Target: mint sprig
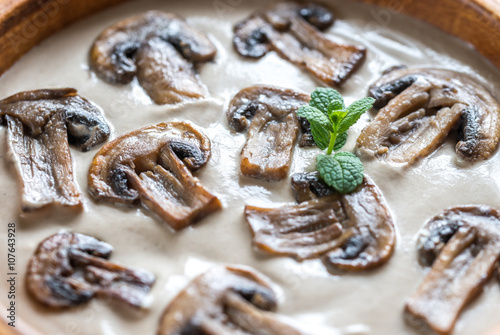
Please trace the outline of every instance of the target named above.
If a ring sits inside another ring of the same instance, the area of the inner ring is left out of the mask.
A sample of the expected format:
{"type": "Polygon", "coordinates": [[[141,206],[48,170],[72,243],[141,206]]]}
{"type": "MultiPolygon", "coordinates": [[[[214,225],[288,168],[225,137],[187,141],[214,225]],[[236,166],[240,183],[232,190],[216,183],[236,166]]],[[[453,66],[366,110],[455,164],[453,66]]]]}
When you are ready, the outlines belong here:
{"type": "Polygon", "coordinates": [[[344,152],[338,152],[345,144],[347,140],[347,132],[350,127],[355,124],[364,113],[373,107],[375,99],[371,98],[364,98],[355,102],[346,108],[344,100],[338,91],[330,88],[317,88],[311,95],[311,99],[309,105],[303,106],[297,111],[298,116],[305,118],[310,122],[313,139],[320,149],[327,151],[325,155],[321,155],[317,157],[317,168],[322,179],[330,186],[342,193],[349,193],[353,191],[362,183],[363,179],[364,168],[359,158],[352,153],[344,152]]]}
{"type": "Polygon", "coordinates": [[[362,183],[363,179],[364,168],[359,158],[353,154],[348,152],[339,152],[334,155],[321,155],[317,157],[317,168],[322,178],[326,183],[342,193],[349,193],[355,190],[357,186],[362,183]]]}

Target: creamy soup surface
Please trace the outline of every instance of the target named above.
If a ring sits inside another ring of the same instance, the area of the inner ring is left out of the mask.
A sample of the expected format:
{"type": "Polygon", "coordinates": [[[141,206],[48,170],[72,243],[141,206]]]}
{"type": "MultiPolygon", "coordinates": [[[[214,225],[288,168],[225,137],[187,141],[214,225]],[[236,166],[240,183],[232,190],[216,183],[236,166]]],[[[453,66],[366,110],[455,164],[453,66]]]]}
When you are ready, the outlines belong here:
{"type": "MultiPolygon", "coordinates": [[[[232,48],[232,26],[268,1],[163,1],[147,0],[127,3],[97,14],[73,25],[43,42],[25,56],[0,78],[0,98],[22,91],[44,88],[73,87],[83,96],[101,106],[113,128],[112,138],[141,127],[171,120],[189,120],[203,128],[212,141],[212,157],[207,166],[196,174],[203,184],[220,198],[225,209],[176,234],[144,210],[95,203],[87,192],[87,171],[98,148],[86,153],[72,149],[77,178],[83,194],[85,210],[82,214],[66,217],[57,214],[20,218],[20,188],[5,149],[0,151],[0,197],[1,209],[0,270],[7,271],[6,237],[8,221],[17,223],[17,317],[45,335],[74,335],[155,334],[160,315],[171,299],[194,277],[216,264],[239,264],[253,267],[267,276],[277,285],[280,303],[278,312],[304,328],[309,334],[398,335],[415,333],[403,320],[404,301],[417,287],[428,271],[417,263],[416,237],[424,222],[447,207],[468,204],[500,205],[500,155],[496,154],[490,160],[473,164],[464,163],[457,158],[452,141],[446,143],[433,154],[412,167],[405,169],[376,160],[364,159],[366,172],[381,189],[394,216],[397,227],[397,247],[390,261],[379,269],[368,273],[331,275],[319,261],[297,262],[289,258],[265,256],[252,249],[250,231],[243,217],[243,205],[278,206],[294,202],[289,179],[273,183],[239,177],[239,154],[246,135],[230,131],[225,118],[225,110],[232,96],[243,88],[256,84],[271,84],[300,90],[309,93],[320,84],[306,73],[272,53],[257,61],[247,61],[238,56],[232,48]],[[187,18],[188,22],[206,32],[219,50],[215,61],[202,66],[199,75],[210,91],[210,98],[171,106],[155,106],[136,82],[123,86],[112,86],[100,80],[88,69],[87,54],[92,41],[102,30],[114,22],[150,9],[171,11],[187,18]],[[151,293],[150,309],[142,312],[134,311],[120,304],[95,300],[84,306],[63,311],[47,311],[27,297],[24,281],[27,263],[39,242],[62,229],[91,235],[109,243],[115,248],[111,260],[120,264],[149,270],[158,277],[151,293]]],[[[340,90],[348,103],[366,96],[368,87],[386,68],[397,65],[442,67],[469,74],[485,84],[496,96],[500,98],[500,72],[463,43],[423,23],[385,10],[338,0],[330,1],[338,22],[326,33],[368,48],[367,60],[340,90]]],[[[461,315],[455,329],[455,335],[481,334],[495,325],[500,314],[500,284],[493,278],[483,292],[461,315]]],[[[312,170],[318,149],[303,149],[296,147],[291,173],[312,170]]],[[[353,150],[356,138],[374,115],[367,113],[349,132],[349,140],[344,150],[353,150]]],[[[8,305],[6,280],[0,280],[0,304],[8,305]]],[[[0,130],[0,147],[6,148],[4,126],[0,130]]]]}

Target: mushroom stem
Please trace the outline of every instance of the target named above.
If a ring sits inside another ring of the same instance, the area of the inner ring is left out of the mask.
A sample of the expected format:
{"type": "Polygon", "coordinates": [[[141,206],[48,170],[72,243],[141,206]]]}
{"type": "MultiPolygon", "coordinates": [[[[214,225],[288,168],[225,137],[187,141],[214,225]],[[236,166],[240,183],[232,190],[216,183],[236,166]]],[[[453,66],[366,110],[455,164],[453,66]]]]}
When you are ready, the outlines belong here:
{"type": "Polygon", "coordinates": [[[419,129],[415,131],[407,137],[406,141],[390,152],[387,156],[387,160],[392,162],[412,164],[418,157],[423,157],[427,156],[437,149],[444,142],[459,120],[466,106],[460,104],[456,104],[451,108],[443,108],[438,111],[436,115],[425,118],[420,123],[419,129]]]}
{"type": "Polygon", "coordinates": [[[292,18],[290,26],[290,33],[279,32],[271,28],[268,29],[269,40],[273,48],[280,56],[289,61],[302,67],[321,81],[326,84],[333,87],[339,87],[349,78],[351,74],[361,66],[366,55],[366,50],[357,46],[337,43],[328,38],[322,33],[309,24],[301,18],[292,18]]]}
{"type": "Polygon", "coordinates": [[[222,208],[219,199],[204,188],[192,172],[201,168],[208,162],[211,152],[210,140],[200,131],[189,123],[185,122],[169,122],[143,128],[126,134],[107,144],[95,156],[89,171],[89,191],[96,200],[101,200],[135,205],[139,203],[154,213],[163,221],[175,230],[183,229],[194,222],[222,208]]]}
{"type": "Polygon", "coordinates": [[[59,112],[48,122],[47,132],[33,139],[26,133],[22,122],[10,116],[6,116],[8,144],[15,160],[22,184],[22,211],[29,212],[51,205],[68,207],[79,211],[83,209],[81,194],[73,173],[73,164],[66,134],[61,134],[66,128],[59,112]]]}
{"type": "Polygon", "coordinates": [[[419,239],[419,249],[421,260],[425,262],[433,262],[431,269],[415,293],[408,298],[405,307],[405,316],[409,324],[418,329],[442,335],[451,334],[459,314],[480,292],[493,275],[499,263],[500,257],[500,215],[496,210],[486,207],[465,206],[448,210],[443,214],[437,216],[427,223],[419,239]],[[434,261],[431,256],[438,256],[434,261]]]}
{"type": "Polygon", "coordinates": [[[327,270],[363,271],[380,266],[390,258],[394,249],[395,233],[391,215],[377,187],[367,178],[352,194],[342,195],[321,184],[316,175],[302,176],[293,179],[294,189],[301,204],[276,208],[262,208],[245,206],[245,217],[253,234],[253,244],[259,249],[274,255],[288,255],[300,261],[307,259],[322,257],[327,270]]]}
{"type": "Polygon", "coordinates": [[[161,154],[160,158],[164,165],[170,167],[169,172],[160,165],[155,166],[153,170],[141,173],[139,176],[131,173],[129,177],[134,188],[138,191],[142,204],[160,217],[163,221],[168,222],[170,226],[176,230],[184,228],[191,223],[220,209],[221,204],[217,197],[209,192],[171,150],[163,150],[161,154]]]}
{"type": "Polygon", "coordinates": [[[156,104],[172,104],[181,102],[187,99],[195,99],[204,98],[207,94],[207,90],[201,82],[195,72],[193,64],[184,58],[170,43],[166,42],[159,38],[153,38],[146,42],[138,52],[136,57],[137,69],[137,76],[139,83],[156,104]]]}
{"type": "Polygon", "coordinates": [[[169,303],[160,320],[158,335],[200,334],[207,335],[242,335],[246,334],[261,335],[303,335],[300,331],[287,324],[273,313],[277,302],[275,294],[269,283],[258,274],[250,269],[227,267],[215,267],[196,278],[169,303]]]}
{"type": "Polygon", "coordinates": [[[271,50],[275,51],[284,59],[304,69],[327,85],[336,87],[342,85],[350,76],[364,61],[366,54],[365,48],[334,41],[321,32],[332,26],[334,19],[333,14],[330,9],[318,3],[311,1],[282,1],[268,6],[252,15],[244,21],[235,26],[233,43],[235,48],[240,55],[251,58],[258,58],[262,57],[271,50]]]}
{"type": "Polygon", "coordinates": [[[133,307],[142,307],[147,296],[150,288],[155,283],[155,277],[150,272],[132,269],[113,263],[101,258],[92,256],[75,248],[70,248],[68,252],[69,259],[75,267],[83,267],[86,271],[84,275],[87,281],[95,285],[95,294],[100,297],[104,297],[122,301],[133,307]],[[120,282],[120,285],[114,285],[115,282],[120,282]]]}
{"type": "Polygon", "coordinates": [[[241,297],[241,296],[234,292],[229,292],[225,295],[223,300],[226,308],[226,312],[231,322],[238,326],[242,329],[254,335],[302,335],[302,332],[301,332],[287,324],[281,322],[271,313],[260,310],[241,297]]]}
{"type": "Polygon", "coordinates": [[[80,305],[90,300],[95,296],[117,299],[133,307],[143,307],[147,295],[155,281],[155,276],[150,272],[143,270],[138,270],[118,265],[107,260],[113,250],[110,244],[99,241],[92,237],[75,233],[61,232],[51,236],[40,243],[28,266],[27,281],[27,287],[30,294],[41,303],[51,308],[65,308],[80,305]]]}
{"type": "MultiPolygon", "coordinates": [[[[396,99],[390,100],[389,104],[379,111],[376,118],[363,130],[357,140],[357,146],[370,151],[377,155],[391,155],[389,148],[390,144],[384,141],[392,135],[393,131],[390,124],[396,122],[402,118],[423,107],[429,101],[429,95],[427,91],[431,88],[431,84],[424,80],[420,80],[415,82],[401,93],[396,99]]],[[[393,159],[399,160],[399,156],[393,159]]],[[[413,159],[413,156],[407,159],[413,159]]],[[[414,128],[410,125],[410,129],[414,128]]],[[[403,158],[407,158],[405,155],[403,158]]]]}
{"type": "Polygon", "coordinates": [[[80,191],[73,172],[73,163],[70,151],[69,144],[75,146],[82,151],[86,151],[106,140],[111,132],[100,108],[76,94],[76,90],[69,88],[63,89],[30,91],[19,93],[0,101],[0,116],[4,119],[7,126],[7,138],[10,153],[21,179],[22,187],[22,211],[28,212],[51,206],[70,208],[75,211],[81,211],[83,207],[80,191]]]}
{"type": "Polygon", "coordinates": [[[270,86],[257,85],[252,87],[245,88],[235,95],[230,104],[227,113],[228,124],[236,131],[243,131],[248,129],[248,138],[242,150],[240,168],[242,175],[273,181],[281,180],[287,176],[292,158],[294,146],[298,136],[299,128],[299,122],[296,113],[300,106],[310,101],[308,96],[296,91],[270,86]]]}
{"type": "Polygon", "coordinates": [[[344,218],[341,206],[336,196],[328,198],[313,200],[294,206],[289,206],[271,209],[249,206],[245,206],[245,217],[252,231],[254,237],[253,244],[258,248],[274,254],[292,256],[298,260],[314,258],[330,250],[340,247],[347,237],[342,226],[344,218]]]}
{"type": "Polygon", "coordinates": [[[447,335],[451,333],[458,315],[467,304],[481,292],[483,286],[490,278],[500,257],[498,250],[500,244],[497,240],[493,243],[497,248],[486,246],[476,255],[475,244],[478,238],[477,229],[472,228],[460,228],[446,245],[434,263],[431,270],[420,287],[408,300],[405,308],[409,322],[417,327],[426,324],[431,326],[432,330],[439,334],[447,335]]]}
{"type": "Polygon", "coordinates": [[[251,125],[248,131],[248,139],[241,153],[241,161],[240,168],[243,175],[256,178],[271,180],[282,180],[287,176],[292,157],[293,148],[298,134],[298,124],[297,117],[293,112],[281,118],[276,119],[266,110],[259,110],[255,116],[255,120],[251,125]]]}
{"type": "Polygon", "coordinates": [[[376,100],[374,106],[381,108],[374,120],[363,130],[356,143],[359,148],[391,162],[406,164],[412,164],[419,159],[427,156],[437,149],[455,129],[461,128],[460,140],[456,146],[456,153],[464,159],[474,161],[490,158],[497,146],[500,139],[500,105],[487,89],[473,79],[463,74],[447,70],[419,68],[409,69],[399,67],[388,71],[370,88],[369,92],[376,100]]]}
{"type": "Polygon", "coordinates": [[[201,63],[213,60],[217,52],[216,48],[203,32],[191,26],[182,18],[176,14],[159,11],[149,11],[142,14],[125,19],[107,28],[97,37],[92,46],[89,55],[90,68],[102,79],[113,84],[128,84],[136,75],[140,84],[155,103],[160,104],[171,104],[180,102],[185,100],[202,98],[207,94],[207,90],[200,81],[196,73],[196,66],[201,63]]]}

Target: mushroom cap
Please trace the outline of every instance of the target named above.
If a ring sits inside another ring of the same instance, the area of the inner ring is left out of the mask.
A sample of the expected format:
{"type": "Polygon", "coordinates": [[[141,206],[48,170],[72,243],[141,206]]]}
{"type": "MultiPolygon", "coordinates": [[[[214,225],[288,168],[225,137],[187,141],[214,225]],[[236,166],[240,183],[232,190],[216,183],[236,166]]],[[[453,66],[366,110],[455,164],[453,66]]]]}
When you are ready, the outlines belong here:
{"type": "Polygon", "coordinates": [[[193,149],[183,155],[180,149],[179,157],[190,170],[194,171],[204,166],[209,160],[211,153],[211,145],[210,140],[190,123],[186,122],[168,122],[142,128],[128,133],[106,144],[95,156],[89,171],[89,191],[95,199],[131,204],[138,199],[138,193],[130,186],[122,188],[119,171],[133,170],[139,173],[153,169],[158,163],[162,148],[174,139],[185,142],[187,148],[192,145],[193,149]]]}
{"type": "Polygon", "coordinates": [[[300,106],[307,104],[310,98],[305,94],[293,90],[263,85],[257,85],[241,90],[231,101],[227,113],[227,119],[231,128],[237,131],[244,131],[248,129],[248,139],[242,150],[240,167],[242,174],[251,177],[269,180],[281,180],[287,176],[292,157],[294,145],[298,136],[299,122],[296,113],[300,106]]]}
{"type": "MultiPolygon", "coordinates": [[[[306,259],[322,257],[325,265],[330,271],[342,270],[347,271],[359,271],[371,269],[380,266],[388,260],[393,252],[395,244],[395,230],[392,216],[379,190],[366,176],[362,184],[351,194],[343,195],[336,192],[319,194],[312,197],[314,191],[309,191],[309,199],[302,193],[302,202],[298,205],[286,206],[278,208],[261,208],[250,206],[245,206],[245,216],[252,232],[254,245],[259,249],[274,255],[288,255],[300,261],[306,259]]],[[[309,185],[319,183],[312,175],[308,178],[315,181],[309,185]]],[[[306,178],[300,178],[301,182],[305,183],[306,178]]]]}
{"type": "Polygon", "coordinates": [[[318,171],[312,173],[296,173],[292,175],[292,179],[291,183],[294,194],[298,203],[315,199],[330,196],[339,193],[334,189],[326,184],[321,178],[318,171]]]}
{"type": "Polygon", "coordinates": [[[169,122],[143,128],[124,135],[105,145],[95,156],[89,171],[89,192],[95,199],[132,205],[139,202],[144,206],[151,210],[174,229],[181,229],[200,218],[222,208],[219,200],[207,191],[191,173],[205,165],[210,157],[211,149],[210,140],[198,129],[188,122],[169,122]]]}
{"type": "Polygon", "coordinates": [[[461,228],[472,228],[477,229],[482,239],[486,242],[491,239],[500,242],[500,212],[497,210],[488,206],[467,205],[469,206],[459,206],[448,209],[429,220],[420,231],[417,242],[417,248],[420,265],[431,266],[449,241],[461,228]]]}
{"type": "Polygon", "coordinates": [[[366,55],[366,49],[364,48],[337,42],[325,36],[321,31],[330,27],[334,22],[334,15],[327,7],[322,4],[311,1],[286,1],[273,4],[256,12],[246,19],[235,26],[233,42],[234,47],[241,56],[251,58],[261,58],[271,50],[275,51],[283,58],[298,66],[303,68],[325,84],[332,86],[340,86],[362,63],[366,55]]]}
{"type": "Polygon", "coordinates": [[[258,334],[281,335],[301,335],[301,333],[274,317],[273,313],[268,313],[275,310],[277,306],[277,297],[269,281],[260,274],[249,268],[237,267],[227,267],[217,266],[196,278],[172,300],[161,317],[157,335],[205,334],[258,334]]]}
{"type": "Polygon", "coordinates": [[[21,180],[22,190],[22,199],[21,204],[23,212],[28,212],[51,207],[68,208],[74,211],[79,211],[83,208],[80,190],[73,172],[73,164],[69,144],[73,145],[82,151],[87,151],[106,140],[110,134],[110,129],[101,109],[97,106],[79,95],[71,88],[61,88],[21,92],[0,101],[0,118],[7,126],[8,147],[21,180]]]}
{"type": "Polygon", "coordinates": [[[196,64],[213,60],[217,51],[215,47],[204,33],[188,24],[184,19],[175,14],[159,11],[149,11],[123,20],[107,28],[96,38],[89,52],[89,61],[91,69],[103,80],[113,84],[128,84],[136,75],[140,84],[155,103],[160,104],[173,104],[189,99],[197,99],[206,96],[208,90],[200,81],[195,69],[196,64]]]}
{"type": "Polygon", "coordinates": [[[229,105],[226,116],[230,127],[236,131],[241,132],[247,130],[250,126],[253,119],[260,108],[267,111],[276,118],[282,118],[294,112],[310,101],[310,97],[306,94],[293,90],[270,85],[255,85],[243,89],[234,96],[229,105]]]}
{"type": "Polygon", "coordinates": [[[457,154],[464,159],[473,161],[490,158],[497,147],[500,139],[500,105],[486,88],[468,75],[448,70],[427,68],[397,68],[387,72],[370,87],[369,94],[376,99],[375,107],[382,108],[370,125],[363,130],[357,142],[358,147],[392,162],[410,164],[428,155],[438,148],[453,130],[459,127],[461,138],[456,147],[457,154]]]}
{"type": "Polygon", "coordinates": [[[40,243],[29,263],[26,279],[26,284],[28,291],[32,297],[45,306],[53,308],[62,308],[73,307],[87,302],[95,296],[104,296],[120,300],[134,307],[142,307],[149,291],[155,280],[155,276],[147,271],[130,269],[107,261],[113,250],[112,246],[87,235],[67,232],[61,232],[49,237],[40,243]]]}
{"type": "Polygon", "coordinates": [[[498,268],[500,257],[500,211],[487,206],[474,206],[470,205],[451,208],[429,220],[423,227],[418,239],[417,247],[420,262],[425,265],[432,266],[426,277],[416,291],[408,299],[405,306],[405,317],[410,324],[418,329],[443,335],[451,334],[460,313],[482,290],[484,286],[498,268]]]}
{"type": "Polygon", "coordinates": [[[252,58],[261,58],[272,49],[266,34],[267,25],[271,25],[274,28],[281,31],[289,29],[290,21],[296,17],[300,17],[311,25],[322,31],[328,29],[334,24],[335,18],[331,10],[318,2],[306,1],[283,1],[268,6],[256,12],[246,20],[237,24],[234,29],[235,35],[233,41],[234,47],[241,56],[252,58]]]}
{"type": "Polygon", "coordinates": [[[101,108],[88,100],[77,94],[76,90],[72,88],[61,88],[59,89],[45,89],[21,92],[4,99],[0,101],[0,116],[3,118],[7,115],[20,120],[30,131],[30,136],[36,136],[41,135],[49,120],[55,113],[62,113],[67,128],[67,132],[69,143],[82,151],[87,151],[107,140],[110,134],[110,128],[101,108]]]}
{"type": "Polygon", "coordinates": [[[92,70],[102,79],[108,82],[125,84],[130,82],[136,74],[137,68],[134,60],[135,54],[140,48],[143,43],[154,37],[158,37],[171,44],[188,60],[196,63],[210,61],[215,57],[216,49],[203,33],[187,24],[184,19],[176,14],[154,10],[122,20],[107,28],[96,38],[90,50],[89,59],[92,70]]]}

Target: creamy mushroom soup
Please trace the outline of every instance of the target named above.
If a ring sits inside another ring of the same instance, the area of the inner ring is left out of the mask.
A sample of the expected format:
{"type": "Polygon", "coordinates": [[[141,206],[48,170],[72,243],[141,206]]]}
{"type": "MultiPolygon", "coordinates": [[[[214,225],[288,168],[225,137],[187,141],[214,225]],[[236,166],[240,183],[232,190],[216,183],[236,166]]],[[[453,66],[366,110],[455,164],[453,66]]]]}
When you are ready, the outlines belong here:
{"type": "MultiPolygon", "coordinates": [[[[87,180],[89,167],[99,147],[84,153],[71,148],[77,181],[82,191],[84,211],[80,214],[37,214],[20,217],[22,191],[8,152],[2,150],[0,169],[0,194],[2,227],[0,250],[6,251],[7,222],[16,222],[16,311],[18,319],[48,335],[72,334],[151,334],[157,331],[161,316],[167,305],[194,277],[215,265],[237,264],[251,266],[276,284],[278,315],[310,334],[380,335],[416,333],[405,322],[403,316],[405,302],[421,284],[428,270],[417,263],[417,235],[425,222],[449,207],[473,204],[500,207],[500,159],[496,151],[489,160],[470,163],[460,160],[455,151],[456,139],[450,139],[432,153],[407,169],[380,159],[363,158],[366,173],[382,192],[395,222],[397,243],[393,255],[386,264],[371,272],[330,274],[319,260],[297,261],[288,257],[268,257],[251,248],[251,232],[244,218],[244,206],[271,207],[296,204],[291,188],[290,175],[297,172],[312,171],[319,149],[295,147],[288,177],[278,182],[267,182],[240,176],[240,152],[247,140],[247,134],[231,131],[225,114],[231,99],[242,89],[258,84],[273,85],[309,93],[322,83],[272,50],[259,60],[245,60],[232,48],[233,27],[264,5],[268,1],[143,1],[123,4],[79,22],[43,42],[24,57],[0,78],[0,97],[4,98],[17,92],[45,88],[73,87],[82,96],[101,106],[112,129],[110,140],[143,127],[170,121],[190,121],[202,129],[212,142],[212,155],[207,164],[195,173],[204,187],[221,201],[223,208],[184,230],[175,232],[145,209],[95,202],[88,192],[87,180]],[[187,18],[187,22],[207,34],[217,49],[215,60],[201,65],[199,79],[207,88],[210,97],[173,105],[156,105],[136,80],[124,85],[111,85],[98,78],[89,68],[88,55],[91,45],[101,32],[115,22],[152,9],[164,10],[187,18]],[[85,305],[61,311],[49,311],[30,298],[25,284],[28,262],[40,242],[63,229],[95,237],[113,246],[112,262],[131,268],[147,270],[156,276],[147,310],[138,311],[118,302],[94,299],[85,305]]],[[[495,96],[499,96],[500,72],[463,43],[425,24],[383,9],[336,0],[329,1],[338,20],[324,34],[367,49],[366,60],[340,89],[348,104],[367,95],[368,89],[388,67],[402,65],[446,68],[470,75],[485,85],[495,96]]],[[[493,277],[486,285],[483,293],[459,316],[454,335],[481,334],[494,326],[500,313],[500,285],[493,277]]],[[[353,150],[361,130],[376,116],[372,112],[364,115],[350,131],[345,150],[353,150]]],[[[9,283],[2,279],[0,303],[7,306],[9,283]]],[[[0,145],[6,149],[6,127],[1,127],[0,145]]],[[[0,267],[6,272],[7,258],[1,257],[0,267]]]]}

